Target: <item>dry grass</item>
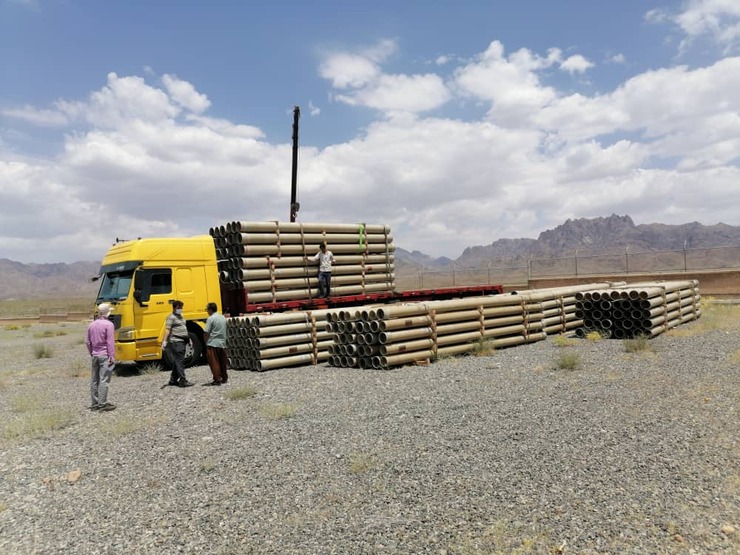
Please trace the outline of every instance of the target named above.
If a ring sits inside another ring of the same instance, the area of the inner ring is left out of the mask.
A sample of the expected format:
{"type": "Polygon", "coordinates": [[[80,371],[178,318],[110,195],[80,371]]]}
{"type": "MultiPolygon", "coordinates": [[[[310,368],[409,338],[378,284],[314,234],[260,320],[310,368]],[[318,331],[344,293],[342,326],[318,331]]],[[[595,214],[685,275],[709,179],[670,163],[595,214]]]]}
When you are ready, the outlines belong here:
{"type": "Polygon", "coordinates": [[[627,353],[635,353],[654,352],[653,346],[650,342],[648,337],[644,335],[639,335],[631,339],[627,339],[623,341],[624,348],[627,353]]]}
{"type": "Polygon", "coordinates": [[[248,386],[244,386],[242,387],[232,389],[225,394],[226,398],[233,401],[238,400],[248,399],[254,397],[258,391],[254,387],[248,386]]]}
{"type": "Polygon", "coordinates": [[[11,410],[16,413],[25,413],[39,410],[45,402],[39,395],[29,394],[25,394],[11,398],[10,403],[11,410]]]}
{"type": "Polygon", "coordinates": [[[123,416],[116,415],[116,419],[107,420],[96,426],[101,435],[104,437],[113,439],[132,434],[144,429],[150,428],[156,425],[159,421],[158,419],[148,418],[143,418],[132,416],[123,416]]]}
{"type": "Polygon", "coordinates": [[[367,472],[376,466],[372,456],[365,453],[351,453],[349,456],[349,472],[353,474],[359,474],[367,472]]]}
{"type": "Polygon", "coordinates": [[[2,425],[2,437],[6,439],[17,440],[26,440],[50,434],[55,431],[63,429],[75,423],[74,411],[61,407],[56,407],[46,410],[32,410],[21,414],[19,417],[5,421],[2,425]]]}
{"type": "Polygon", "coordinates": [[[571,347],[577,344],[577,343],[574,339],[566,337],[565,335],[557,335],[551,338],[552,344],[556,347],[560,348],[567,347],[571,347]]]}
{"type": "Polygon", "coordinates": [[[709,332],[718,330],[735,331],[740,330],[740,304],[728,304],[720,303],[711,298],[703,299],[702,306],[702,313],[698,319],[672,329],[666,332],[667,335],[675,337],[689,337],[701,335],[709,332]]]}
{"type": "Polygon", "coordinates": [[[273,420],[287,419],[295,416],[297,410],[297,406],[292,404],[275,404],[273,405],[264,405],[260,408],[260,412],[266,417],[273,420]]]}
{"type": "Polygon", "coordinates": [[[555,360],[555,364],[556,368],[563,370],[574,370],[580,368],[580,356],[576,353],[572,351],[568,351],[562,353],[557,356],[555,360]]]}
{"type": "Polygon", "coordinates": [[[491,356],[495,351],[495,347],[493,341],[481,339],[476,343],[472,353],[475,356],[491,356]]]}
{"type": "Polygon", "coordinates": [[[32,347],[32,352],[35,359],[45,359],[52,358],[54,353],[53,349],[50,345],[46,344],[34,344],[32,347]]]}
{"type": "Polygon", "coordinates": [[[14,300],[0,301],[0,316],[8,318],[23,317],[35,317],[42,313],[59,313],[91,311],[92,307],[91,298],[82,298],[59,299],[14,300]]]}
{"type": "Polygon", "coordinates": [[[585,336],[586,339],[592,342],[597,342],[602,340],[606,337],[604,333],[601,331],[597,330],[593,330],[588,332],[585,336]]]}

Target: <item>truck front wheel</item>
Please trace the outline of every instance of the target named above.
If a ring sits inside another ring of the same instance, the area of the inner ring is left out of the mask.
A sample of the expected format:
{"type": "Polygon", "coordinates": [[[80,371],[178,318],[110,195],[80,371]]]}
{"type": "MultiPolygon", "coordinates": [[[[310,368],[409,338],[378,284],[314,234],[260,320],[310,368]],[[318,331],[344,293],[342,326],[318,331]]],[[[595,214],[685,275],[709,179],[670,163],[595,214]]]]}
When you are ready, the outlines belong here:
{"type": "Polygon", "coordinates": [[[191,367],[196,365],[201,361],[203,354],[203,345],[198,335],[189,330],[190,344],[186,346],[184,361],[184,367],[191,367]]]}

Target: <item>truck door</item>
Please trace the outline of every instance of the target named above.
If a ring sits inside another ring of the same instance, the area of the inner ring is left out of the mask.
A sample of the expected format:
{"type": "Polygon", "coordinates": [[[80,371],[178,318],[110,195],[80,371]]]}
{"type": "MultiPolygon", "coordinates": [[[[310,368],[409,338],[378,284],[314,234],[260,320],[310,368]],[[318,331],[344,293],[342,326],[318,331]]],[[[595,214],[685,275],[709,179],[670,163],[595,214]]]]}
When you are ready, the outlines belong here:
{"type": "Polygon", "coordinates": [[[137,270],[135,278],[134,295],[137,301],[134,305],[134,318],[135,326],[138,331],[137,338],[137,348],[139,352],[139,359],[155,358],[159,356],[160,344],[162,332],[166,318],[172,311],[171,300],[173,299],[172,268],[148,268],[137,270]]]}

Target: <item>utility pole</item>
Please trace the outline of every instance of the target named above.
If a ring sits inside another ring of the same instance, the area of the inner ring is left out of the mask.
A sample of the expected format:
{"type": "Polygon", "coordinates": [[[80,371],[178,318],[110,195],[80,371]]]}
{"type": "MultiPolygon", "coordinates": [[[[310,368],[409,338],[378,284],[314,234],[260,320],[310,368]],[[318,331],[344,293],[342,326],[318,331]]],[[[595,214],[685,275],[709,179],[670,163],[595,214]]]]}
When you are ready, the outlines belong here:
{"type": "Polygon", "coordinates": [[[292,147],[292,169],[291,188],[290,211],[290,222],[295,222],[300,205],[297,201],[297,175],[298,153],[298,135],[300,112],[299,106],[295,106],[293,112],[293,124],[292,147]]]}

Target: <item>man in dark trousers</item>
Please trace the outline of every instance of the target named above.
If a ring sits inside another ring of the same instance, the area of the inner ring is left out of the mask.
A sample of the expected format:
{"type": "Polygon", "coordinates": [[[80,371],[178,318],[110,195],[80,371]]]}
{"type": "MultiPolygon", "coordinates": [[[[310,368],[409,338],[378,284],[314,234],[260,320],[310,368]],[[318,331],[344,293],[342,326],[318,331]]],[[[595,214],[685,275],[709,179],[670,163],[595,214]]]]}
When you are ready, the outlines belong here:
{"type": "Polygon", "coordinates": [[[162,345],[163,352],[166,349],[173,363],[173,367],[170,379],[168,385],[175,385],[179,387],[186,387],[193,386],[195,383],[188,381],[185,374],[184,361],[186,345],[190,344],[190,339],[185,319],[182,315],[184,303],[179,300],[172,300],[173,312],[166,318],[166,326],[164,338],[162,345]]]}
{"type": "Polygon", "coordinates": [[[226,319],[222,314],[218,313],[217,305],[213,302],[209,302],[206,308],[209,315],[206,321],[206,325],[204,334],[206,343],[207,353],[207,358],[212,374],[212,381],[203,385],[210,386],[219,386],[228,382],[228,363],[226,351],[227,341],[227,323],[226,319]]]}
{"type": "Polygon", "coordinates": [[[318,261],[319,265],[318,276],[318,297],[328,298],[330,294],[331,274],[334,257],[332,252],[327,249],[327,244],[325,241],[320,244],[320,251],[316,253],[312,259],[314,261],[318,261]]]}

